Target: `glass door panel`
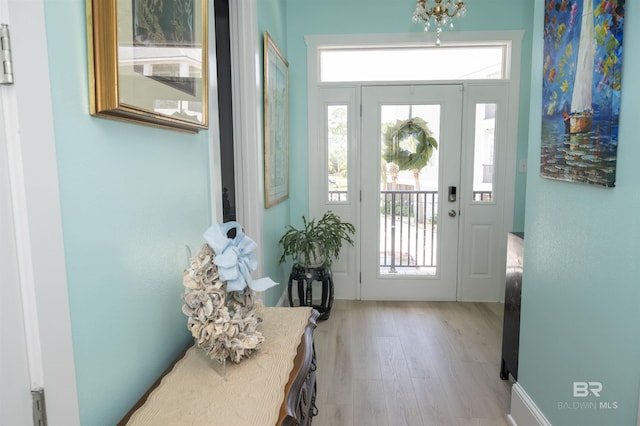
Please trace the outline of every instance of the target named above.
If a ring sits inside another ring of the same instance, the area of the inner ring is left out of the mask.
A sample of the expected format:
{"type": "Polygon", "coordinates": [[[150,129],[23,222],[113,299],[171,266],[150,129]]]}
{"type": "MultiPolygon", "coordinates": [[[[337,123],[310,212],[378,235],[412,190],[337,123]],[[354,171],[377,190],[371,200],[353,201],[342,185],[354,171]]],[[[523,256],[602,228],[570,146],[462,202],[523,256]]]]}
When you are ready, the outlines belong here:
{"type": "Polygon", "coordinates": [[[488,202],[493,201],[494,171],[495,158],[494,154],[495,138],[496,111],[497,105],[494,103],[477,103],[475,110],[474,145],[473,176],[473,201],[480,202],[488,202]]]}
{"type": "Polygon", "coordinates": [[[382,105],[380,120],[381,135],[380,140],[381,166],[379,195],[380,199],[380,215],[379,219],[380,235],[380,255],[379,274],[436,275],[437,267],[437,223],[439,175],[439,159],[437,143],[440,137],[440,105],[417,105],[382,105]]]}
{"type": "Polygon", "coordinates": [[[458,197],[448,198],[449,187],[455,192],[459,186],[462,106],[462,91],[460,85],[421,85],[417,86],[364,86],[362,92],[361,219],[361,260],[362,274],[361,295],[362,299],[393,300],[455,300],[457,287],[458,197]]]}
{"type": "Polygon", "coordinates": [[[348,138],[348,130],[349,126],[348,117],[348,105],[328,105],[326,113],[327,119],[326,125],[327,137],[327,162],[328,186],[327,201],[332,202],[348,202],[348,155],[349,151],[348,138]]]}

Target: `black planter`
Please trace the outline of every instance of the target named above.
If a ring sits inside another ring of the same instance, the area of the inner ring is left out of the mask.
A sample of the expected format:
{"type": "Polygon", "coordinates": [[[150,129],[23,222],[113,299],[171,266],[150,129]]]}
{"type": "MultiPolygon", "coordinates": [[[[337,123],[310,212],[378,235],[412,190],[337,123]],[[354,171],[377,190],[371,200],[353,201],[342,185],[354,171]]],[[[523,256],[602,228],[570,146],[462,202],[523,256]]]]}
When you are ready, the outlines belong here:
{"type": "Polygon", "coordinates": [[[331,268],[326,265],[306,268],[302,265],[296,263],[293,267],[288,282],[288,297],[290,306],[310,306],[317,310],[320,314],[319,320],[325,320],[329,318],[334,298],[334,287],[331,268]],[[322,283],[322,292],[320,305],[313,305],[313,291],[312,284],[315,280],[322,283]],[[297,281],[297,293],[298,305],[294,305],[293,285],[293,281],[297,281]]]}

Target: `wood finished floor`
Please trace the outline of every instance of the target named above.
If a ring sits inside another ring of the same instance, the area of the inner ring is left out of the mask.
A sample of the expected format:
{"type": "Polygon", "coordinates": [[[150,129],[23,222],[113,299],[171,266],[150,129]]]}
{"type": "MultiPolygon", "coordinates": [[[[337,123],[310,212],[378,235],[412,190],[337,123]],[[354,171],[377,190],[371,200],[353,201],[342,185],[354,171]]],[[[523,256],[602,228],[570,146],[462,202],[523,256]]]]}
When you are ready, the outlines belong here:
{"type": "Polygon", "coordinates": [[[501,351],[502,305],[498,303],[408,302],[384,302],[336,300],[329,319],[319,323],[315,333],[315,342],[318,360],[317,379],[317,406],[320,412],[313,420],[313,426],[402,426],[442,426],[457,425],[492,426],[511,425],[506,416],[509,411],[511,383],[498,378],[501,351]]]}

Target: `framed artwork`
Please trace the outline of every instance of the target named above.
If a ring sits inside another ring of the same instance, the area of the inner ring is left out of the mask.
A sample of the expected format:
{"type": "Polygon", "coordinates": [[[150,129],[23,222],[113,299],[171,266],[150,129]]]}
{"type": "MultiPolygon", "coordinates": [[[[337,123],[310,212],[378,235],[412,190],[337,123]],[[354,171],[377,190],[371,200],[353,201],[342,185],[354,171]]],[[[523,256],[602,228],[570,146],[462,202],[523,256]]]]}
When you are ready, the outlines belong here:
{"type": "Polygon", "coordinates": [[[208,128],[208,8],[206,0],[87,0],[90,97],[90,113],[95,116],[119,119],[178,130],[193,132],[208,128]]]}
{"type": "Polygon", "coordinates": [[[542,133],[540,174],[546,178],[610,187],[615,185],[621,88],[622,50],[624,14],[624,0],[595,1],[591,0],[545,0],[542,133]]]}
{"type": "Polygon", "coordinates": [[[288,156],[289,98],[288,82],[289,78],[288,63],[268,33],[264,32],[264,140],[265,204],[266,209],[287,199],[289,194],[289,173],[288,156]]]}

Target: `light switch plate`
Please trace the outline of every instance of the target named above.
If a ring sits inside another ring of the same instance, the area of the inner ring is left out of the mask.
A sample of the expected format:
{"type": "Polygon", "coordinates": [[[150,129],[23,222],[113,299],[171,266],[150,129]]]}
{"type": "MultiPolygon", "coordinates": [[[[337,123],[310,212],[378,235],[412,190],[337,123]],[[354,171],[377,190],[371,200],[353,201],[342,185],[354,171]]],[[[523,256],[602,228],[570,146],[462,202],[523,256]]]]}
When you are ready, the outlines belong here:
{"type": "Polygon", "coordinates": [[[528,172],[527,171],[528,163],[527,159],[520,159],[519,164],[519,172],[524,173],[528,172]]]}

